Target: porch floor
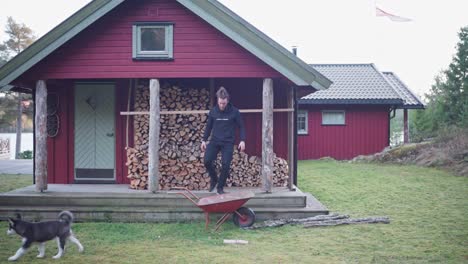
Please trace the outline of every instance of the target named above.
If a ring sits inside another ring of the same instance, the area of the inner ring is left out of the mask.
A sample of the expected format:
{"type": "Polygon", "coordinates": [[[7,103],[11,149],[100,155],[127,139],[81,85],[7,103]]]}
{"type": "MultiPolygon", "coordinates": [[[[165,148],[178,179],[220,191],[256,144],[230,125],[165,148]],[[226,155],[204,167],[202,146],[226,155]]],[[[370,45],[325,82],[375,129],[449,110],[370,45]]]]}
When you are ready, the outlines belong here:
{"type": "MultiPolygon", "coordinates": [[[[37,193],[33,185],[0,194],[0,220],[13,216],[15,212],[20,212],[28,219],[42,220],[47,219],[55,219],[59,211],[69,210],[74,213],[77,221],[155,222],[186,221],[204,219],[203,211],[177,192],[163,190],[156,193],[152,193],[146,190],[134,190],[123,184],[119,185],[113,184],[49,184],[47,192],[37,193]]],[[[303,192],[297,188],[293,191],[286,188],[274,188],[272,193],[266,193],[258,188],[225,188],[225,192],[235,192],[241,190],[249,190],[255,193],[255,197],[251,198],[245,205],[255,211],[258,220],[306,217],[329,213],[327,208],[311,195],[303,192]]],[[[203,197],[217,194],[201,191],[192,191],[199,197],[203,197]]]]}
{"type": "MultiPolygon", "coordinates": [[[[126,194],[149,195],[153,196],[169,194],[174,194],[178,192],[177,190],[163,190],[153,193],[147,190],[136,190],[129,188],[129,184],[48,184],[48,190],[43,193],[36,193],[34,184],[32,185],[1,194],[0,195],[20,194],[27,195],[32,195],[36,194],[41,195],[58,195],[63,193],[76,194],[126,194]]],[[[226,187],[225,192],[235,192],[240,190],[247,191],[251,191],[258,195],[264,194],[269,195],[259,188],[231,187],[226,187]]],[[[274,187],[271,194],[279,194],[289,196],[294,195],[295,191],[291,191],[286,187],[274,187]]],[[[205,195],[215,195],[205,190],[191,191],[196,194],[205,195]]]]}

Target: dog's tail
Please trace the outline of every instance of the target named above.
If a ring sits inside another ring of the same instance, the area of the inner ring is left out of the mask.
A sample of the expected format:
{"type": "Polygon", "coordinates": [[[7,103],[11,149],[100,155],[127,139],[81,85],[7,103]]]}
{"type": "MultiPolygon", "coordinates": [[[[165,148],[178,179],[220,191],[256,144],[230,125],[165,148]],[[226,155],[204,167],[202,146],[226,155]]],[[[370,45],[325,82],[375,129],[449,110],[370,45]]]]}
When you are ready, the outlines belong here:
{"type": "Polygon", "coordinates": [[[58,217],[59,221],[62,221],[68,224],[71,224],[73,222],[74,218],[73,214],[69,211],[63,211],[59,213],[58,217]]]}

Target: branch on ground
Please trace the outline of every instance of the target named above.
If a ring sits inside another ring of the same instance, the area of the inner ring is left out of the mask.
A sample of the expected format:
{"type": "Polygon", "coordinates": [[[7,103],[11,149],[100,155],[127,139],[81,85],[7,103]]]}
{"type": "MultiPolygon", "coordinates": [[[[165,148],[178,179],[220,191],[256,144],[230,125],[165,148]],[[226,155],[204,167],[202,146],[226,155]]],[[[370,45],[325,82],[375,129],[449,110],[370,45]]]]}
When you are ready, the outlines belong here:
{"type": "Polygon", "coordinates": [[[380,223],[389,224],[390,220],[387,216],[381,217],[376,217],[358,218],[354,219],[347,215],[342,215],[335,213],[328,215],[322,215],[306,218],[293,219],[289,219],[267,220],[262,223],[256,224],[246,229],[258,229],[268,227],[277,227],[285,225],[303,225],[304,228],[318,227],[327,226],[332,226],[354,224],[367,224],[380,223]]]}

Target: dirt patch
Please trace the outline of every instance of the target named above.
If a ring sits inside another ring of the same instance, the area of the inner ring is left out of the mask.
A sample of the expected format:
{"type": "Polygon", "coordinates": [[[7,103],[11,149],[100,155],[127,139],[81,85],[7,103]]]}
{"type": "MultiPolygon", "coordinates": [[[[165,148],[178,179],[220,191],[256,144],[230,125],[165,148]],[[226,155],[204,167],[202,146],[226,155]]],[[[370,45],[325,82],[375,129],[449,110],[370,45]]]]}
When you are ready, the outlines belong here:
{"type": "Polygon", "coordinates": [[[411,144],[406,144],[398,147],[388,148],[381,152],[373,155],[363,156],[359,156],[353,159],[351,162],[376,162],[396,164],[410,164],[428,167],[435,167],[449,170],[460,176],[468,176],[468,130],[465,129],[449,134],[441,136],[431,141],[411,144]]]}

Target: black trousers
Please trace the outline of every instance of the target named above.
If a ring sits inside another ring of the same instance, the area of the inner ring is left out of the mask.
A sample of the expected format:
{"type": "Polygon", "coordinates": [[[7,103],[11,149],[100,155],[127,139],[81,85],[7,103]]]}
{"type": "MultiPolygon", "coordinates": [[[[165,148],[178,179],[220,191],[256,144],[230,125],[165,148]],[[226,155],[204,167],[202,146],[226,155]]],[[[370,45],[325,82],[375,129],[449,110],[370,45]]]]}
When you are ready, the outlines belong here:
{"type": "Polygon", "coordinates": [[[217,190],[223,190],[224,186],[229,175],[230,169],[230,165],[233,157],[234,145],[231,143],[217,142],[211,141],[208,145],[205,153],[204,160],[204,164],[209,174],[212,183],[218,183],[217,190]],[[216,159],[219,152],[221,152],[222,160],[222,166],[219,181],[217,176],[214,163],[216,159]]]}

